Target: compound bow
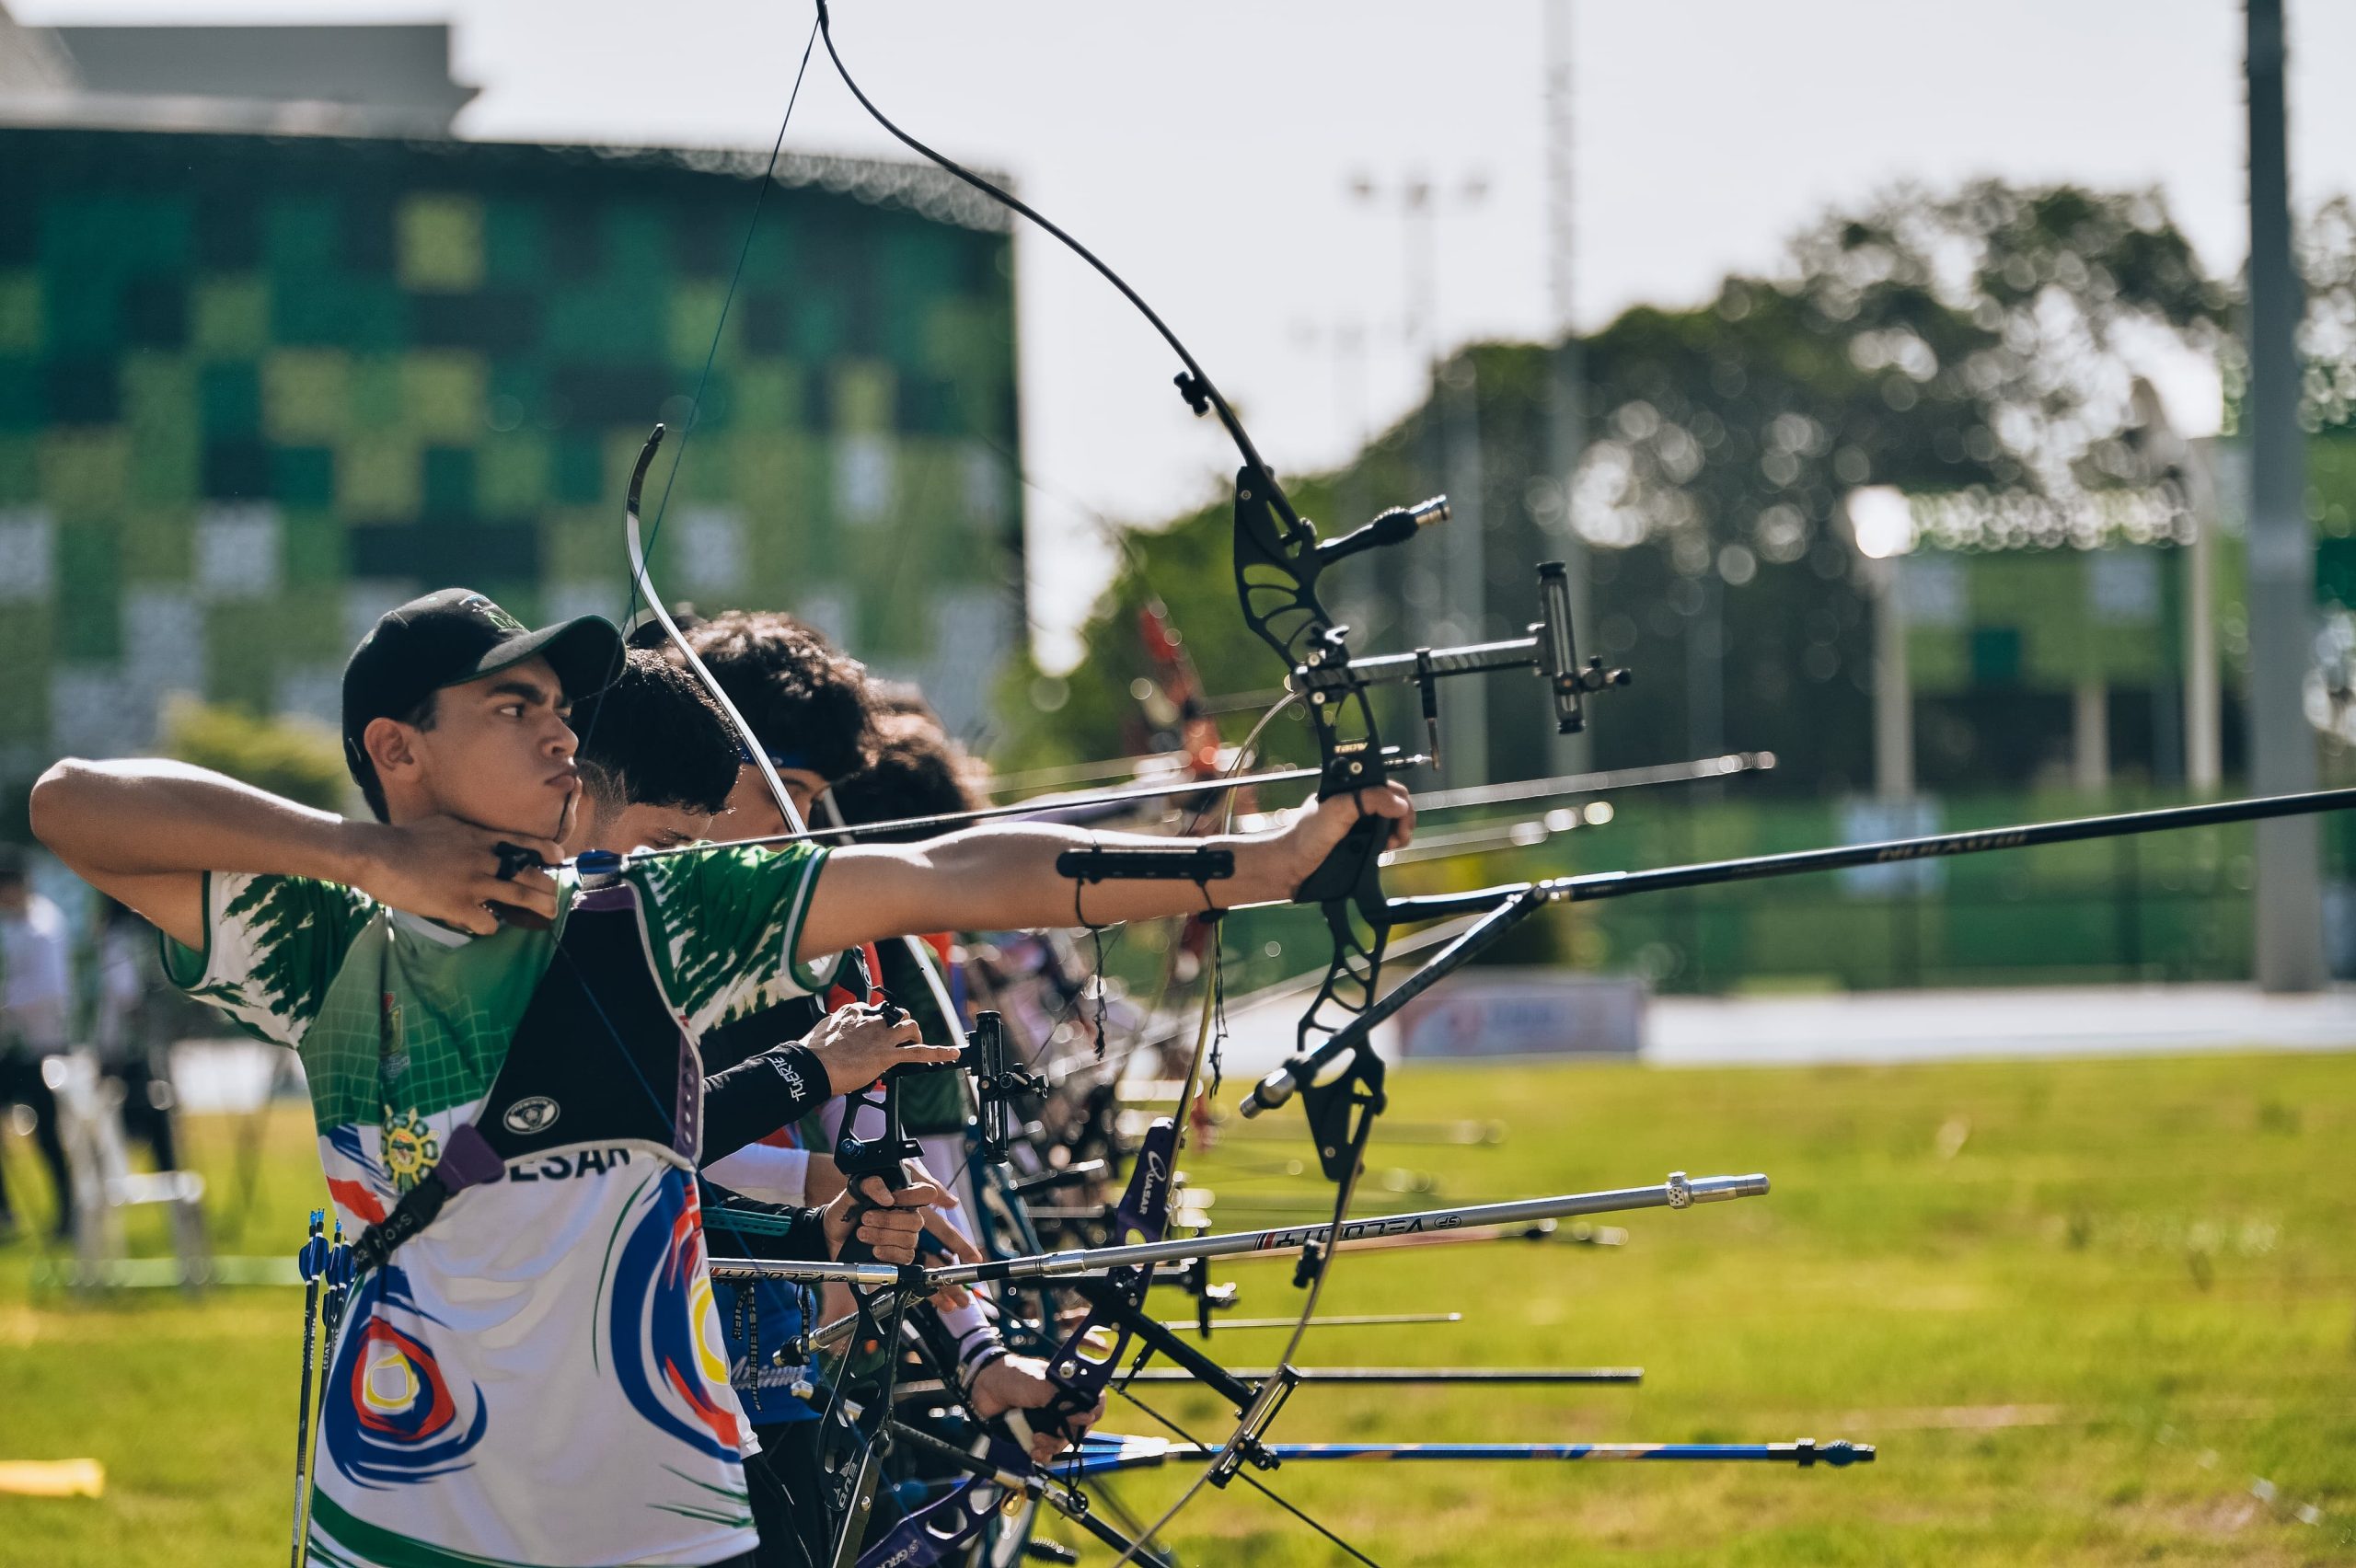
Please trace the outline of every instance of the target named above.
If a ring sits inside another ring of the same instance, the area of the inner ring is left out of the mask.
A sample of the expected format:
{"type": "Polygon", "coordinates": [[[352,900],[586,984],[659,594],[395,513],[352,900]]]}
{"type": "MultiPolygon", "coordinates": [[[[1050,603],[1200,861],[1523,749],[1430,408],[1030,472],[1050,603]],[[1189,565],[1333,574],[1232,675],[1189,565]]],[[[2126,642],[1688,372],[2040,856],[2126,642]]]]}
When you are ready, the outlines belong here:
{"type": "MultiPolygon", "coordinates": [[[[963,167],[902,129],[870,98],[847,68],[833,36],[827,0],[815,0],[818,32],[839,78],[866,112],[895,140],[1054,236],[1119,291],[1163,339],[1181,363],[1175,387],[1195,414],[1214,416],[1237,450],[1232,566],[1244,622],[1284,663],[1287,683],[1305,707],[1318,745],[1319,800],[1379,789],[1388,778],[1367,674],[1352,664],[1345,631],[1317,598],[1317,579],[1327,565],[1367,549],[1401,543],[1448,516],[1445,499],[1389,510],[1356,532],[1326,541],[1295,511],[1232,408],[1180,338],[1121,275],[1066,230],[999,186],[963,167]]],[[[1336,1193],[1324,1244],[1305,1252],[1299,1275],[1305,1299],[1277,1369],[1284,1373],[1313,1318],[1349,1208],[1373,1122],[1383,1107],[1382,1065],[1368,1043],[1385,949],[1398,916],[1381,886],[1380,859],[1390,838],[1388,820],[1367,815],[1296,892],[1296,901],[1320,906],[1334,948],[1326,970],[1298,1026],[1299,1055],[1322,1064],[1302,1091],[1321,1163],[1336,1193]]],[[[1584,725],[1583,698],[1627,677],[1576,660],[1563,567],[1541,569],[1542,622],[1533,629],[1531,660],[1548,680],[1561,730],[1571,733],[1584,725]]],[[[1232,1432],[1169,1510],[1122,1552],[1128,1562],[1209,1484],[1225,1485],[1257,1445],[1292,1387],[1283,1375],[1265,1379],[1244,1404],[1232,1432]]],[[[1426,651],[1414,657],[1429,720],[1439,663],[1426,651]]],[[[1196,1091],[1210,1032],[1208,997],[1185,1100],[1196,1091]]],[[[1076,1351],[1050,1360],[1051,1376],[1080,1362],[1076,1351]]]]}

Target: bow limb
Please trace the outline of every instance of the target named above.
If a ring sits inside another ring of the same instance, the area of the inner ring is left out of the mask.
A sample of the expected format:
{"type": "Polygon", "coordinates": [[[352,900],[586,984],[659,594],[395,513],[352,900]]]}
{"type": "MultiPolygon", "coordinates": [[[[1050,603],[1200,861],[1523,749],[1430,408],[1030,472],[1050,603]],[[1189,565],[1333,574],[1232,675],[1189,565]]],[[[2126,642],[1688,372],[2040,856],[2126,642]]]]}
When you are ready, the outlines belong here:
{"type": "MultiPolygon", "coordinates": [[[[687,640],[652,582],[641,538],[641,506],[643,480],[664,432],[659,423],[642,450],[629,483],[625,511],[627,550],[633,583],[671,642],[723,713],[760,776],[789,830],[806,834],[808,824],[794,804],[760,737],[687,640]]],[[[873,1486],[881,1454],[871,1437],[849,1461],[849,1501],[836,1538],[835,1555],[838,1562],[855,1547],[865,1499],[873,1486]]],[[[962,1052],[966,1043],[953,997],[928,946],[912,935],[901,939],[934,999],[946,1028],[962,1052]]],[[[891,1309],[876,1324],[881,1342],[895,1346],[909,1302],[895,1293],[891,1309]]],[[[897,1378],[897,1357],[887,1357],[881,1374],[882,1392],[873,1403],[887,1420],[897,1378]]],[[[895,1088],[887,1081],[882,1099],[886,1140],[899,1136],[895,1088]]],[[[831,1430],[850,1378],[838,1376],[820,1421],[831,1430]]],[[[847,1108],[842,1126],[845,1148],[849,1147],[861,1100],[855,1096],[847,1108]]],[[[873,1298],[860,1297],[862,1321],[876,1312],[873,1298]]],[[[826,807],[841,821],[830,797],[826,807]]]]}
{"type": "Polygon", "coordinates": [[[765,746],[725,690],[691,647],[653,583],[641,539],[641,502],[645,477],[666,431],[657,423],[637,461],[628,490],[625,512],[628,560],[635,588],[671,641],[724,714],[762,778],[789,829],[798,834],[806,831],[806,825],[769,758],[765,746]]]}
{"type": "MultiPolygon", "coordinates": [[[[818,32],[844,86],[881,128],[929,161],[1036,224],[1104,277],[1156,329],[1184,365],[1178,390],[1196,413],[1215,415],[1242,460],[1237,481],[1235,573],[1245,620],[1282,658],[1303,689],[1320,744],[1321,799],[1353,793],[1383,783],[1381,748],[1362,677],[1351,670],[1343,634],[1315,598],[1314,581],[1323,563],[1365,546],[1412,536],[1420,518],[1403,509],[1370,525],[1364,542],[1339,551],[1320,546],[1314,528],[1294,512],[1233,410],[1183,342],[1132,285],[1072,236],[1015,196],[920,142],[889,119],[850,75],[834,41],[826,0],[816,0],[818,32]]],[[[1389,838],[1388,819],[1369,818],[1357,824],[1295,895],[1323,907],[1335,952],[1299,1032],[1304,1049],[1330,1041],[1372,1007],[1391,918],[1380,883],[1379,858],[1389,838]]],[[[1380,1062],[1361,1044],[1343,1074],[1308,1095],[1322,1160],[1338,1190],[1334,1218],[1320,1259],[1303,1261],[1307,1302],[1294,1328],[1288,1359],[1305,1333],[1321,1293],[1333,1242],[1344,1228],[1372,1119],[1381,1107],[1380,1062]]],[[[1289,1391],[1287,1379],[1268,1379],[1242,1412],[1233,1433],[1173,1507],[1120,1555],[1128,1562],[1210,1482],[1229,1479],[1289,1391]]]]}
{"type": "MultiPolygon", "coordinates": [[[[761,740],[725,690],[690,645],[653,585],[641,538],[641,506],[644,478],[664,437],[665,428],[658,423],[641,452],[629,482],[625,511],[627,556],[635,588],[672,643],[727,719],[792,835],[807,835],[810,826],[792,801],[761,740]]],[[[952,997],[929,948],[914,936],[903,936],[902,940],[923,977],[954,1043],[962,1050],[966,1043],[952,997]]],[[[826,801],[834,826],[846,826],[829,795],[826,801]]]]}

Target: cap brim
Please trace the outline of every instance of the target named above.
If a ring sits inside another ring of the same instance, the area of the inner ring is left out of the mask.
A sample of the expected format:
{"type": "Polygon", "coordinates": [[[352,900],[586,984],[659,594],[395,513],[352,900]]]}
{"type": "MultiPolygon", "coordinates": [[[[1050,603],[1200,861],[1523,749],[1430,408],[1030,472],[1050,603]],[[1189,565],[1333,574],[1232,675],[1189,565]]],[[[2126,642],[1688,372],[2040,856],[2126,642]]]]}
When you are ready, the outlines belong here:
{"type": "Polygon", "coordinates": [[[558,675],[567,702],[577,702],[603,691],[621,672],[625,648],[620,632],[601,616],[589,615],[512,638],[487,651],[473,670],[450,686],[478,680],[537,656],[545,658],[558,675]]]}

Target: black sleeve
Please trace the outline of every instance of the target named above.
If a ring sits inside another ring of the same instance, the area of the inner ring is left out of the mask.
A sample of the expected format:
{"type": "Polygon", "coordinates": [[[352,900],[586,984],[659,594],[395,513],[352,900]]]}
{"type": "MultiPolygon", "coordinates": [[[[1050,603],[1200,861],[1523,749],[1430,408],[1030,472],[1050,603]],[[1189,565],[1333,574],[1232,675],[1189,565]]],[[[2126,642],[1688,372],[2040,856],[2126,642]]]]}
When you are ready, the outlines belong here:
{"type": "Polygon", "coordinates": [[[816,997],[796,997],[705,1031],[699,1038],[699,1048],[708,1073],[720,1073],[776,1046],[805,1037],[823,1014],[816,997]]]}
{"type": "Polygon", "coordinates": [[[801,1119],[833,1096],[827,1074],[814,1053],[797,1043],[777,1046],[703,1080],[701,1164],[721,1159],[801,1119]]]}

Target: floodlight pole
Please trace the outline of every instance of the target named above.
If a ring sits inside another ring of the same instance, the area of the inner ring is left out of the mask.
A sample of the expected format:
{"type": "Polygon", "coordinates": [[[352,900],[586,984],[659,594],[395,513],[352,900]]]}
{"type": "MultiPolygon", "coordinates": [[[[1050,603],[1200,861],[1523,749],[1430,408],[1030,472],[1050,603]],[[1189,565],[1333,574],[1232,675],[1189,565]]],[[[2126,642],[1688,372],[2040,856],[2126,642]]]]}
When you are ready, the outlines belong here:
{"type": "MultiPolygon", "coordinates": [[[[2302,374],[2295,338],[2302,305],[2292,260],[2286,143],[2285,33],[2282,0],[2246,0],[2249,208],[2250,220],[2249,386],[2245,405],[2252,478],[2247,538],[2251,662],[2248,726],[2252,787],[2261,796],[2314,790],[2317,777],[2316,741],[2303,709],[2315,629],[2314,548],[2304,511],[2305,439],[2296,419],[2302,374]]],[[[2268,993],[2319,990],[2327,979],[2323,950],[2318,824],[2307,816],[2262,822],[2257,829],[2254,954],[2258,981],[2268,993]]]]}
{"type": "MultiPolygon", "coordinates": [[[[1595,644],[1595,623],[1589,613],[1588,546],[1576,530],[1572,498],[1586,433],[1584,348],[1575,320],[1576,161],[1571,0],[1547,0],[1542,15],[1545,55],[1550,289],[1556,343],[1551,355],[1547,469],[1561,488],[1561,507],[1549,551],[1565,561],[1572,600],[1572,622],[1595,644]]],[[[1557,772],[1583,772],[1592,767],[1592,737],[1585,731],[1553,739],[1553,767],[1557,772]]]]}

